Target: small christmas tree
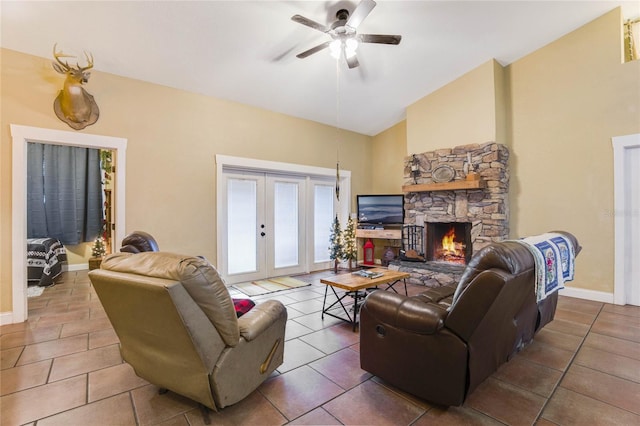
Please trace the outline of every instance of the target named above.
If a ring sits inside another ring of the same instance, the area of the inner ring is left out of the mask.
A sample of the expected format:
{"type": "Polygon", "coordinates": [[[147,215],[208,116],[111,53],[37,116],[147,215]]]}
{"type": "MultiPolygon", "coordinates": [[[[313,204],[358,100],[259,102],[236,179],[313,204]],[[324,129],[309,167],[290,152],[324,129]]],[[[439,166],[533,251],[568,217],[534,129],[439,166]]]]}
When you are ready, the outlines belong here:
{"type": "Polygon", "coordinates": [[[104,241],[102,237],[97,237],[92,248],[92,256],[95,257],[101,257],[105,255],[106,251],[106,249],[104,241]]]}
{"type": "Polygon", "coordinates": [[[338,218],[336,214],[331,228],[329,252],[330,259],[334,261],[334,272],[337,272],[339,260],[343,257],[343,244],[340,223],[338,218]]]}
{"type": "Polygon", "coordinates": [[[343,255],[344,259],[349,261],[349,269],[352,269],[352,261],[357,259],[357,250],[355,222],[350,216],[349,218],[346,227],[342,235],[343,239],[343,255]]]}

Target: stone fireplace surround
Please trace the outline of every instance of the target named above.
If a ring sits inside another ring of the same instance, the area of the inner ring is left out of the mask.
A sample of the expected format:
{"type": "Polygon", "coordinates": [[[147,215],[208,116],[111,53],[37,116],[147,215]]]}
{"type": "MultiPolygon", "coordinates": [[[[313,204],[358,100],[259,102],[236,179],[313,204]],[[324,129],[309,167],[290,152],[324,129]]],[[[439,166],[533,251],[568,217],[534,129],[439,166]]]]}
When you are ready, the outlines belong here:
{"type": "MultiPolygon", "coordinates": [[[[493,142],[474,144],[416,154],[419,163],[420,175],[416,186],[411,174],[411,156],[407,158],[404,174],[405,182],[403,189],[405,193],[405,225],[424,225],[436,222],[471,222],[471,234],[472,254],[490,243],[507,239],[509,234],[509,206],[508,202],[509,180],[508,160],[509,152],[506,146],[493,142]],[[440,165],[448,165],[456,171],[452,182],[463,181],[467,178],[464,171],[469,154],[474,171],[480,175],[481,189],[444,189],[426,190],[419,185],[434,183],[431,172],[440,165]]],[[[464,271],[464,266],[439,262],[409,262],[396,260],[390,263],[389,268],[411,273],[411,283],[433,287],[456,283],[464,271]]]]}

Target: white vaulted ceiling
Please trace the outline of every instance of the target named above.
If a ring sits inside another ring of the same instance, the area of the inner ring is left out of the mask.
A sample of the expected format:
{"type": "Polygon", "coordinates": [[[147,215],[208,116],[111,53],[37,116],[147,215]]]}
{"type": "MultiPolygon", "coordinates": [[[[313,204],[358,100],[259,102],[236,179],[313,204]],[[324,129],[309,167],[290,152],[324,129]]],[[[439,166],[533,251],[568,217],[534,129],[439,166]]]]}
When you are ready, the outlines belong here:
{"type": "Polygon", "coordinates": [[[338,8],[355,9],[357,1],[75,1],[61,2],[1,1],[1,47],[51,59],[53,44],[69,52],[89,51],[94,55],[97,70],[242,103],[343,128],[368,135],[374,135],[402,120],[407,106],[492,58],[506,65],[555,40],[620,5],[628,18],[640,16],[640,2],[592,1],[380,1],[358,29],[358,33],[401,34],[403,39],[399,46],[364,44],[358,48],[359,67],[349,71],[345,63],[337,64],[326,49],[303,60],[294,55],[329,39],[327,35],[291,21],[291,16],[298,14],[324,24],[332,21],[338,8]]]}

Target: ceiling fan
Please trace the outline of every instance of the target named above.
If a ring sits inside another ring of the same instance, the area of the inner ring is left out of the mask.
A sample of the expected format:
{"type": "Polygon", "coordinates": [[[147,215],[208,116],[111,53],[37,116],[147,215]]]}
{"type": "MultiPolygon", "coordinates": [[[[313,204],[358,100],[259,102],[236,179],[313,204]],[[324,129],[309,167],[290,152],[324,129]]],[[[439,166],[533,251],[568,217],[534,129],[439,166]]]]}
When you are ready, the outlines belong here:
{"type": "Polygon", "coordinates": [[[331,40],[322,43],[295,56],[302,59],[329,47],[332,55],[337,59],[343,55],[350,69],[357,67],[359,63],[355,53],[359,43],[371,43],[397,45],[400,43],[402,37],[398,35],[358,34],[357,28],[373,9],[376,5],[376,2],[372,0],[362,0],[351,14],[345,9],[338,10],[336,14],[336,20],[330,24],[326,26],[300,15],[294,15],[291,19],[296,22],[327,34],[331,37],[331,40]]]}

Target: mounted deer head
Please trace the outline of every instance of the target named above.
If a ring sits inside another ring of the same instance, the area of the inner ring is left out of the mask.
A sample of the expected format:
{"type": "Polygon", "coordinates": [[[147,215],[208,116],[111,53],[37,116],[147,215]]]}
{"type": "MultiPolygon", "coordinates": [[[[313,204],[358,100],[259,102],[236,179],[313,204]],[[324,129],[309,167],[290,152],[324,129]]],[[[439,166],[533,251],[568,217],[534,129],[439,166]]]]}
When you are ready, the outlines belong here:
{"type": "Polygon", "coordinates": [[[93,59],[92,55],[85,53],[85,57],[87,61],[87,66],[81,68],[77,62],[75,67],[70,66],[67,62],[64,62],[59,58],[72,57],[56,51],[56,45],[54,45],[53,54],[56,61],[52,63],[54,69],[59,73],[66,75],[63,90],[62,88],[54,102],[54,110],[58,118],[66,123],[74,129],[79,130],[93,124],[98,120],[99,114],[99,109],[92,95],[85,91],[82,85],[87,82],[90,76],[89,70],[93,67],[93,59]]]}

